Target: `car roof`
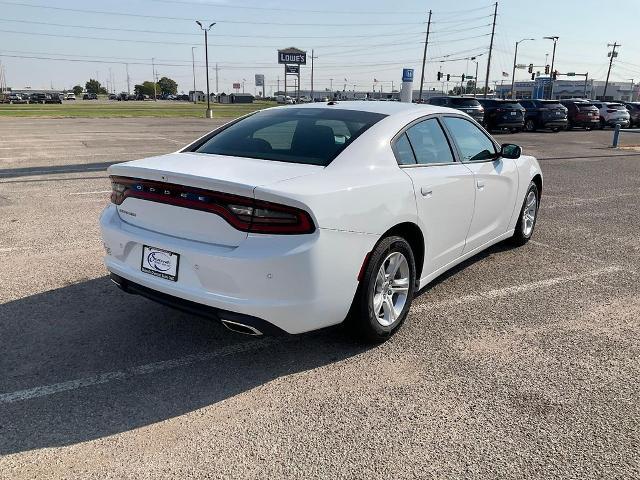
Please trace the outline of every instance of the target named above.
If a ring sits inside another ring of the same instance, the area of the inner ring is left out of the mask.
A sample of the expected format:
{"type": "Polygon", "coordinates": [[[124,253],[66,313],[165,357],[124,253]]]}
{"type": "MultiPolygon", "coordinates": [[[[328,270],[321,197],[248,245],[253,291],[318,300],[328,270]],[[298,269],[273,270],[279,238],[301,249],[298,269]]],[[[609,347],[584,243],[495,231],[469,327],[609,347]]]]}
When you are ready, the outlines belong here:
{"type": "Polygon", "coordinates": [[[459,111],[454,109],[427,104],[419,104],[399,102],[390,102],[370,101],[366,102],[360,101],[332,101],[326,102],[273,107],[277,109],[296,109],[315,108],[338,109],[350,110],[375,113],[390,115],[415,112],[425,115],[444,112],[459,113],[459,111]]]}

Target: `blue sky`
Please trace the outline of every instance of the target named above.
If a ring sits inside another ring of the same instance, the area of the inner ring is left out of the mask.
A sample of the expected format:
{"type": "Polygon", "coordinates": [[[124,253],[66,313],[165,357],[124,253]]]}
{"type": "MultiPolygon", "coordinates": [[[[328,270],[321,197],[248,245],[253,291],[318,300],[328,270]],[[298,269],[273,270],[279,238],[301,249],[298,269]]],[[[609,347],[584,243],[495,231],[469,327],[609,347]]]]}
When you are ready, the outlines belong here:
{"type": "MultiPolygon", "coordinates": [[[[337,88],[370,90],[376,78],[386,91],[400,83],[402,66],[415,68],[419,80],[427,9],[434,11],[425,86],[434,88],[438,69],[453,75],[474,74],[475,64],[463,59],[478,54],[480,78],[484,80],[493,5],[486,0],[393,0],[325,0],[321,2],[273,0],[114,0],[107,2],[88,2],[76,0],[0,0],[0,53],[9,87],[68,88],[97,76],[104,85],[111,75],[115,91],[126,90],[126,62],[132,85],[152,78],[152,58],[156,59],[158,75],[174,78],[185,92],[193,87],[191,47],[195,45],[197,89],[205,89],[204,51],[202,33],[193,20],[216,23],[209,38],[211,90],[215,91],[214,63],[219,63],[219,91],[230,91],[232,83],[246,81],[246,91],[254,93],[254,73],[265,74],[268,93],[284,75],[277,63],[276,49],[291,46],[315,52],[315,89],[337,88]]],[[[611,78],[615,80],[640,79],[640,47],[637,42],[640,0],[535,0],[501,0],[499,6],[490,80],[501,81],[503,71],[511,75],[515,41],[528,37],[537,39],[520,44],[518,63],[544,65],[546,53],[551,61],[552,42],[541,37],[559,35],[555,67],[562,72],[589,72],[590,77],[604,79],[608,65],[607,44],[616,41],[622,45],[611,78]]],[[[302,87],[310,85],[310,64],[302,69],[302,87]]],[[[516,73],[516,79],[527,79],[527,73],[523,70],[516,73]]]]}

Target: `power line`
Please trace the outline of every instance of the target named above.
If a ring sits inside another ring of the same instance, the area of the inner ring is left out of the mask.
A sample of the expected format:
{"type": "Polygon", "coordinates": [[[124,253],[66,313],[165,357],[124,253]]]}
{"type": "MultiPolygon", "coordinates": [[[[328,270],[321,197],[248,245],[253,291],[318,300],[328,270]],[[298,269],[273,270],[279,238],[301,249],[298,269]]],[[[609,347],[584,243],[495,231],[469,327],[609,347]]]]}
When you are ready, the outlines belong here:
{"type": "MultiPolygon", "coordinates": [[[[0,4],[33,8],[39,8],[60,11],[105,15],[131,17],[149,19],[175,20],[188,21],[195,21],[195,18],[183,17],[179,17],[161,16],[145,14],[137,14],[120,12],[82,9],[77,9],[65,7],[56,7],[48,5],[11,2],[0,0],[0,4]]],[[[362,23],[305,23],[285,22],[263,21],[229,20],[231,19],[216,19],[217,23],[237,24],[260,25],[302,26],[348,27],[355,27],[359,26],[368,27],[372,26],[409,25],[422,25],[424,22],[408,22],[362,23]]]]}
{"type": "MultiPolygon", "coordinates": [[[[201,36],[197,33],[182,32],[170,31],[146,30],[122,28],[105,27],[90,25],[83,25],[65,24],[16,19],[0,18],[0,22],[5,22],[52,26],[68,28],[78,28],[92,30],[119,31],[141,33],[162,34],[164,35],[201,36]]],[[[370,38],[371,34],[365,35],[349,35],[305,36],[290,36],[264,35],[260,34],[261,38],[267,38],[296,39],[300,38],[309,39],[363,38],[370,38]]],[[[422,32],[403,32],[399,33],[376,34],[376,37],[385,37],[415,35],[422,34],[422,32]]],[[[208,36],[215,37],[248,38],[256,39],[256,35],[218,34],[212,34],[208,36]]]]}

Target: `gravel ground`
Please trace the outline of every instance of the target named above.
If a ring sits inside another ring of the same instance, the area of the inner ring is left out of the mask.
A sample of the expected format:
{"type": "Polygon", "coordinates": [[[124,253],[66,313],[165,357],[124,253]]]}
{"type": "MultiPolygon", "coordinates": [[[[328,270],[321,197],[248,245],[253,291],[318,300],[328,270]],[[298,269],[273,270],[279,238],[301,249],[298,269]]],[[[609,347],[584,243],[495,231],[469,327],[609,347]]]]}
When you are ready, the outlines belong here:
{"type": "Polygon", "coordinates": [[[499,245],[470,260],[427,287],[415,301],[406,326],[386,344],[373,348],[350,343],[338,328],[291,338],[255,340],[233,334],[214,324],[120,292],[107,280],[96,218],[108,201],[109,184],[104,169],[111,163],[174,150],[208,130],[213,124],[203,119],[50,120],[0,119],[0,470],[0,479],[67,478],[257,478],[636,479],[640,477],[640,242],[640,152],[608,150],[612,131],[497,135],[502,142],[516,142],[541,159],[546,181],[541,213],[533,241],[518,250],[499,245]]]}

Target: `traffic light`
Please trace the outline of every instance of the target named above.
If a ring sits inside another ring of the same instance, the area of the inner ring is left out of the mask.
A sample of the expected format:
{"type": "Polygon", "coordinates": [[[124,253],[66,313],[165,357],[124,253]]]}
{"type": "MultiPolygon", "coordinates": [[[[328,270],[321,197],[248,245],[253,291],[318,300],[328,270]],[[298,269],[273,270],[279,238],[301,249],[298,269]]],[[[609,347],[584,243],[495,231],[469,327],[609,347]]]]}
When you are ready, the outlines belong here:
{"type": "Polygon", "coordinates": [[[556,80],[558,75],[558,71],[556,70],[555,69],[552,75],[553,80],[556,80]]]}
{"type": "Polygon", "coordinates": [[[545,74],[547,74],[548,75],[550,71],[550,67],[549,65],[545,65],[545,74]]]}
{"type": "Polygon", "coordinates": [[[450,74],[447,74],[446,79],[448,81],[450,81],[450,74]]]}
{"type": "Polygon", "coordinates": [[[530,65],[529,63],[528,72],[529,73],[533,73],[534,64],[533,66],[532,62],[530,65]]]}
{"type": "Polygon", "coordinates": [[[440,72],[437,72],[437,81],[440,81],[442,77],[442,72],[438,71],[440,72]]]}
{"type": "Polygon", "coordinates": [[[535,75],[533,72],[531,75],[531,80],[535,80],[535,75]]]}
{"type": "Polygon", "coordinates": [[[461,81],[464,82],[465,80],[465,74],[462,74],[461,77],[461,81]]]}

